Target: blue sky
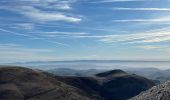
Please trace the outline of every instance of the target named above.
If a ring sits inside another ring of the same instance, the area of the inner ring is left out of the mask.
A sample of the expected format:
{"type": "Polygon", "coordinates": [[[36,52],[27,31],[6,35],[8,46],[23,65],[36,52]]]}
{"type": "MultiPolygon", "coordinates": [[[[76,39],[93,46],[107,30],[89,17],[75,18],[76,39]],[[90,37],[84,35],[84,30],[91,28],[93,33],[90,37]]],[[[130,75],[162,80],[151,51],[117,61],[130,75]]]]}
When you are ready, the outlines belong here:
{"type": "Polygon", "coordinates": [[[3,62],[44,61],[50,60],[80,60],[84,59],[117,60],[170,60],[170,0],[0,0],[0,61],[3,62]]]}

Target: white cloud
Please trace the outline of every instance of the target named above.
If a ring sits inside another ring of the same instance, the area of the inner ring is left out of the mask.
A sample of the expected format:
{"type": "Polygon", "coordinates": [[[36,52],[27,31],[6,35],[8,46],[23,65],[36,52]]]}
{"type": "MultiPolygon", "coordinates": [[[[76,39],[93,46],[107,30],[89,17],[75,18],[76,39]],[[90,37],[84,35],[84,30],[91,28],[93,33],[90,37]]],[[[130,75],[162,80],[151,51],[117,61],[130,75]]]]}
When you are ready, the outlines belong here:
{"type": "Polygon", "coordinates": [[[77,1],[75,0],[13,0],[17,2],[14,3],[21,4],[23,5],[25,2],[27,6],[36,6],[44,8],[53,9],[58,10],[56,9],[64,10],[68,10],[72,9],[71,4],[77,1]]]}
{"type": "Polygon", "coordinates": [[[70,45],[63,43],[59,43],[61,42],[47,40],[46,38],[34,36],[35,35],[29,35],[31,34],[27,35],[29,34],[24,34],[12,31],[11,31],[4,29],[0,28],[0,31],[8,33],[14,35],[25,37],[29,39],[38,40],[46,41],[46,42],[54,44],[56,46],[64,46],[68,47],[70,45]]]}
{"type": "Polygon", "coordinates": [[[114,22],[134,22],[147,23],[170,23],[170,16],[166,16],[168,17],[155,18],[147,19],[134,19],[120,20],[111,20],[114,22]]]}
{"type": "Polygon", "coordinates": [[[7,43],[9,44],[0,44],[0,51],[3,50],[8,51],[12,51],[12,50],[16,51],[20,52],[18,51],[31,52],[54,52],[54,50],[44,49],[38,49],[34,48],[36,49],[32,48],[26,48],[21,45],[17,44],[13,44],[7,43]]]}
{"type": "Polygon", "coordinates": [[[45,7],[49,9],[54,9],[67,10],[71,10],[73,8],[69,5],[71,4],[59,4],[51,6],[45,7]]]}
{"type": "MultiPolygon", "coordinates": [[[[149,39],[143,40],[142,42],[148,43],[161,42],[166,41],[170,41],[170,35],[167,35],[168,36],[157,37],[149,39]]],[[[168,32],[169,34],[170,34],[170,32],[168,32]]]]}
{"type": "Polygon", "coordinates": [[[76,38],[90,38],[95,39],[102,42],[107,43],[123,42],[124,43],[156,43],[161,42],[170,41],[170,28],[164,28],[162,29],[154,30],[141,33],[128,34],[114,35],[94,35],[78,36],[73,36],[76,38]]]}
{"type": "Polygon", "coordinates": [[[57,60],[61,57],[57,57],[56,55],[49,55],[51,54],[49,53],[54,54],[55,51],[56,53],[56,51],[52,49],[36,48],[31,48],[25,47],[21,45],[17,44],[0,44],[0,52],[1,50],[0,55],[1,55],[0,58],[0,63],[3,62],[3,63],[12,62],[21,61],[19,62],[28,61],[46,61],[53,60],[57,60]]]}
{"type": "Polygon", "coordinates": [[[86,59],[90,57],[97,57],[93,55],[92,56],[90,55],[83,55],[79,56],[73,55],[62,55],[61,57],[61,54],[57,54],[56,51],[57,50],[52,49],[36,48],[27,48],[21,45],[15,44],[0,44],[0,52],[1,50],[0,55],[1,55],[0,58],[0,63],[4,63],[19,62],[36,61],[52,61],[65,60],[82,59],[86,59]]]}
{"type": "MultiPolygon", "coordinates": [[[[73,15],[68,12],[59,11],[59,9],[66,10],[71,9],[71,3],[75,2],[75,0],[27,0],[21,1],[16,0],[12,3],[14,3],[14,5],[0,5],[0,9],[12,11],[16,13],[22,14],[23,15],[35,21],[40,22],[57,21],[74,22],[78,22],[82,21],[82,19],[76,15],[73,15]]],[[[8,3],[10,3],[9,1],[8,3]]]]}
{"type": "Polygon", "coordinates": [[[32,37],[32,36],[25,34],[20,33],[11,31],[1,28],[0,27],[0,31],[4,32],[15,35],[20,36],[28,37],[32,37]]]}
{"type": "Polygon", "coordinates": [[[81,18],[79,18],[71,16],[66,15],[62,13],[56,12],[51,12],[43,11],[34,7],[30,6],[21,6],[23,7],[19,7],[16,11],[17,11],[22,14],[36,21],[44,22],[53,21],[59,21],[74,22],[80,22],[81,20],[81,18]]]}
{"type": "Polygon", "coordinates": [[[153,50],[158,49],[156,50],[161,49],[165,49],[169,47],[165,46],[155,46],[151,45],[147,45],[145,46],[138,46],[138,47],[143,49],[150,50],[155,49],[153,50]]]}
{"type": "Polygon", "coordinates": [[[136,1],[134,2],[141,1],[157,1],[155,0],[99,0],[101,1],[96,1],[92,3],[105,3],[118,2],[131,2],[136,1]]]}
{"type": "Polygon", "coordinates": [[[51,31],[47,32],[36,32],[34,33],[39,33],[40,36],[47,37],[55,38],[58,37],[64,37],[77,36],[83,36],[88,34],[90,33],[82,32],[64,32],[54,31],[51,31]]]}
{"type": "Polygon", "coordinates": [[[15,24],[15,26],[10,27],[13,28],[20,29],[33,30],[35,26],[33,25],[35,24],[29,23],[17,23],[19,24],[15,24]]]}
{"type": "Polygon", "coordinates": [[[166,45],[145,45],[141,46],[137,46],[137,48],[140,48],[146,50],[151,50],[158,51],[165,52],[169,53],[170,51],[170,47],[166,45]]]}
{"type": "Polygon", "coordinates": [[[79,22],[82,20],[79,18],[72,17],[62,14],[58,13],[54,13],[42,12],[35,12],[37,13],[31,12],[23,12],[23,14],[35,20],[46,22],[47,21],[59,21],[74,22],[79,22]]]}
{"type": "Polygon", "coordinates": [[[123,10],[136,11],[134,10],[141,11],[170,11],[170,8],[111,8],[114,10],[123,10]]]}

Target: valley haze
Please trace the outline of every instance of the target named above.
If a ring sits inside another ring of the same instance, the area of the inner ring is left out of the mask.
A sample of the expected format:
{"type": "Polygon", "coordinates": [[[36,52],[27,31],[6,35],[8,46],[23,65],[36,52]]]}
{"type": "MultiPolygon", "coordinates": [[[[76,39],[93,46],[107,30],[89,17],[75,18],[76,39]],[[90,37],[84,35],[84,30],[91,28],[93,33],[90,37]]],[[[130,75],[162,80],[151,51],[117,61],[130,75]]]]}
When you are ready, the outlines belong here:
{"type": "Polygon", "coordinates": [[[3,65],[19,65],[27,67],[35,68],[43,70],[47,70],[55,68],[62,68],[79,69],[120,69],[137,68],[157,68],[161,70],[169,69],[170,63],[170,61],[155,61],[149,60],[151,61],[141,60],[69,60],[67,61],[41,61],[23,62],[5,63],[0,64],[3,65]]]}

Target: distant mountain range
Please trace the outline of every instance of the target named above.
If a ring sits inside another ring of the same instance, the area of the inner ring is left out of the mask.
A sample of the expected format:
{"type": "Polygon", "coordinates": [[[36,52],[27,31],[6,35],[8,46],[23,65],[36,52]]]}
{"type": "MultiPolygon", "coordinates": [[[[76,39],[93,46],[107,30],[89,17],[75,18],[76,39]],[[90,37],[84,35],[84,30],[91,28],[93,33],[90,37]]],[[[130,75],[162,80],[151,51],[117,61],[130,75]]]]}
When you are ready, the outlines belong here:
{"type": "Polygon", "coordinates": [[[153,80],[159,80],[161,82],[169,81],[170,79],[170,69],[166,70],[162,70],[155,68],[135,68],[133,69],[127,69],[126,71],[130,73],[132,73],[146,77],[153,80]]]}
{"type": "Polygon", "coordinates": [[[129,74],[121,70],[113,70],[104,72],[89,76],[84,77],[76,76],[59,76],[51,74],[50,73],[39,70],[27,69],[29,68],[16,67],[4,66],[6,67],[1,66],[0,71],[0,100],[126,100],[131,97],[135,96],[141,92],[147,90],[153,86],[155,85],[154,82],[146,78],[137,75],[131,74],[129,74]]]}
{"type": "MultiPolygon", "coordinates": [[[[135,74],[146,77],[150,79],[155,81],[155,82],[159,83],[160,82],[158,81],[163,82],[170,80],[170,70],[162,70],[155,68],[129,68],[127,69],[122,69],[124,70],[131,74],[135,74]]],[[[96,69],[80,70],[75,69],[63,68],[55,68],[57,69],[48,70],[48,72],[54,74],[54,75],[65,76],[91,76],[98,73],[106,71],[110,71],[107,69],[108,70],[104,69],[106,70],[102,69],[96,69]]]]}
{"type": "Polygon", "coordinates": [[[98,73],[102,72],[107,71],[107,70],[102,69],[104,70],[100,69],[91,69],[83,70],[77,69],[63,68],[58,68],[54,69],[48,70],[49,73],[51,73],[55,75],[64,76],[91,76],[98,73]]]}
{"type": "Polygon", "coordinates": [[[159,60],[65,60],[61,61],[35,61],[25,62],[21,62],[7,63],[10,64],[37,64],[42,63],[40,64],[49,63],[67,63],[82,62],[94,62],[92,63],[98,62],[102,63],[117,62],[170,62],[169,60],[161,60],[163,61],[159,60]]]}

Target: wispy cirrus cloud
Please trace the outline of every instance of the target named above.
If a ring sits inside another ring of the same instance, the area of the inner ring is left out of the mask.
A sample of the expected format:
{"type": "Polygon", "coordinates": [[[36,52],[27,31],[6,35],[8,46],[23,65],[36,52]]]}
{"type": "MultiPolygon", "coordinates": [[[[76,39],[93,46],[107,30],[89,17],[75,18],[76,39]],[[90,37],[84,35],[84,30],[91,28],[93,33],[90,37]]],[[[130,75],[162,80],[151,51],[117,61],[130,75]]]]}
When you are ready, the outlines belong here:
{"type": "Polygon", "coordinates": [[[25,6],[20,7],[23,9],[17,11],[24,15],[34,20],[46,22],[51,21],[60,21],[73,22],[77,22],[82,21],[80,20],[82,19],[78,18],[72,16],[66,15],[62,13],[56,12],[51,12],[43,11],[39,9],[33,8],[35,7],[25,6]]]}
{"type": "Polygon", "coordinates": [[[3,4],[7,4],[11,6],[16,6],[14,5],[23,6],[21,5],[34,6],[44,8],[53,9],[57,10],[58,9],[63,10],[67,10],[72,9],[71,4],[76,2],[76,0],[14,0],[9,2],[8,0],[1,0],[0,2],[3,4]]]}
{"type": "MultiPolygon", "coordinates": [[[[69,54],[71,55],[62,55],[62,56],[58,54],[56,54],[56,50],[55,49],[45,48],[29,48],[22,45],[17,44],[13,44],[7,43],[9,44],[0,44],[0,52],[1,50],[0,55],[1,55],[0,57],[0,61],[1,65],[3,63],[8,63],[15,62],[13,63],[19,62],[40,61],[59,61],[64,60],[68,59],[66,60],[79,59],[80,61],[80,56],[76,56],[76,57],[75,59],[75,55],[69,54]]],[[[97,57],[97,55],[88,55],[82,54],[81,57],[81,59],[90,59],[92,57],[97,57]]]]}
{"type": "Polygon", "coordinates": [[[18,23],[10,26],[11,28],[20,29],[33,30],[35,27],[33,23],[18,23]]]}
{"type": "Polygon", "coordinates": [[[116,20],[112,20],[112,22],[135,22],[148,23],[166,23],[164,24],[169,23],[170,23],[170,16],[165,17],[156,18],[144,19],[124,19],[116,20]]]}
{"type": "Polygon", "coordinates": [[[118,7],[120,8],[112,8],[112,10],[121,10],[134,11],[170,11],[170,8],[124,8],[118,7]]]}
{"type": "Polygon", "coordinates": [[[162,49],[166,50],[169,49],[170,50],[169,46],[165,46],[157,45],[146,45],[142,46],[137,46],[140,48],[148,50],[153,50],[158,49],[156,50],[161,49],[162,51],[162,49]]]}
{"type": "Polygon", "coordinates": [[[77,36],[82,36],[83,34],[83,36],[88,34],[90,33],[82,32],[70,32],[56,31],[50,31],[48,32],[36,32],[34,33],[39,33],[40,36],[53,38],[60,37],[64,37],[77,36]]]}
{"type": "Polygon", "coordinates": [[[116,35],[94,35],[78,36],[73,36],[76,38],[88,38],[97,39],[95,40],[100,41],[106,43],[115,43],[117,42],[126,43],[124,44],[129,43],[133,44],[142,43],[156,43],[170,41],[170,28],[164,28],[162,29],[149,31],[141,33],[128,34],[116,35]]]}
{"type": "Polygon", "coordinates": [[[14,0],[12,3],[12,5],[10,1],[4,3],[10,3],[7,5],[2,3],[0,9],[3,10],[7,10],[24,15],[24,16],[29,18],[35,21],[40,22],[58,21],[73,22],[79,22],[83,20],[79,17],[79,16],[61,11],[62,10],[60,9],[65,10],[71,9],[71,3],[75,2],[75,0],[42,0],[26,0],[22,1],[18,0],[14,0]]]}
{"type": "Polygon", "coordinates": [[[35,48],[31,48],[25,47],[21,45],[17,44],[11,44],[7,43],[9,44],[0,44],[0,52],[1,50],[0,55],[1,55],[0,59],[0,63],[2,62],[4,63],[9,62],[22,61],[20,62],[25,61],[32,61],[33,59],[39,61],[51,60],[55,60],[58,58],[55,56],[44,55],[47,53],[53,53],[56,51],[52,49],[35,48]]]}
{"type": "Polygon", "coordinates": [[[92,3],[105,3],[118,2],[132,2],[145,1],[158,1],[156,0],[101,0],[99,1],[95,1],[92,3]]]}
{"type": "Polygon", "coordinates": [[[32,36],[25,34],[12,31],[1,28],[0,27],[0,31],[3,32],[4,32],[14,35],[26,37],[32,37],[32,36]]]}
{"type": "Polygon", "coordinates": [[[41,52],[54,52],[54,50],[48,49],[43,49],[31,48],[27,48],[22,46],[22,45],[17,44],[13,44],[7,43],[9,44],[0,44],[0,51],[4,51],[2,50],[7,51],[13,51],[11,50],[16,51],[21,52],[21,51],[26,53],[27,51],[27,53],[32,52],[38,52],[36,53],[41,52]]]}
{"type": "Polygon", "coordinates": [[[149,50],[156,51],[169,53],[170,51],[170,47],[167,45],[140,45],[142,46],[137,46],[137,48],[140,48],[145,50],[149,50]]]}
{"type": "Polygon", "coordinates": [[[40,40],[45,41],[49,43],[51,43],[57,46],[62,46],[69,47],[69,45],[67,44],[56,41],[47,40],[47,39],[43,37],[39,37],[32,35],[28,34],[30,35],[26,34],[20,33],[8,30],[1,28],[0,27],[0,31],[3,32],[13,35],[24,37],[28,38],[26,39],[40,40]]]}

